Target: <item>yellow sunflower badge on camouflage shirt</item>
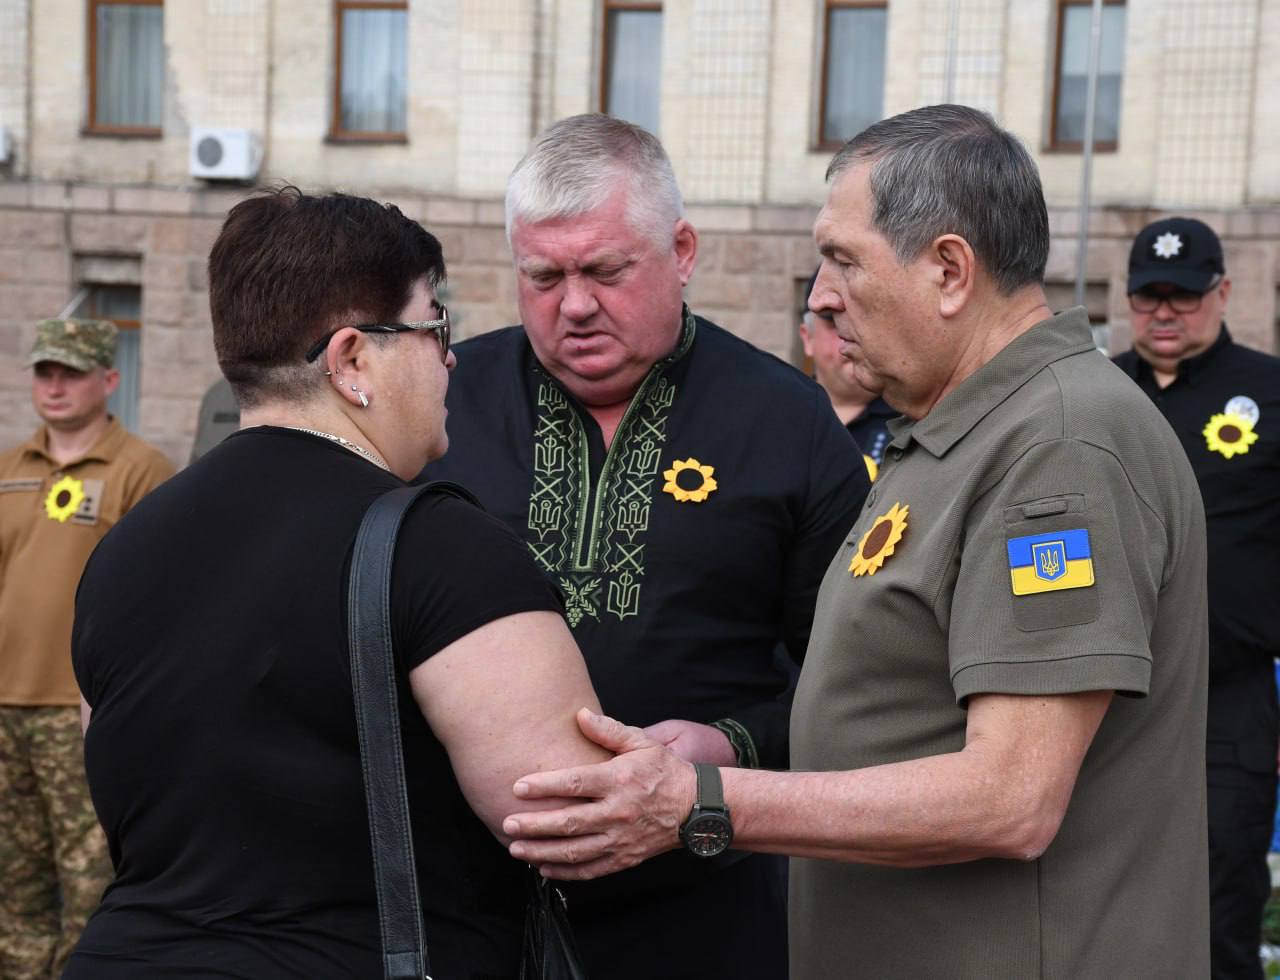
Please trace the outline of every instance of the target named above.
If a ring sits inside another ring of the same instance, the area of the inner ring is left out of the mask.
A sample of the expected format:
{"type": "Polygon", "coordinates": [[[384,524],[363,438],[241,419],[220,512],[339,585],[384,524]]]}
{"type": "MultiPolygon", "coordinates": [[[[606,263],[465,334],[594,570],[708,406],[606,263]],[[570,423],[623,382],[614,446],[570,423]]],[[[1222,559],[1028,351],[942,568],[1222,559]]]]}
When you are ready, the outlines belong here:
{"type": "Polygon", "coordinates": [[[861,539],[848,569],[855,576],[872,575],[883,566],[887,558],[894,554],[895,547],[902,539],[907,529],[909,506],[896,502],[889,511],[877,518],[870,529],[861,539]]]}
{"type": "Polygon", "coordinates": [[[691,502],[700,503],[706,501],[709,495],[718,488],[717,482],[713,477],[714,467],[701,463],[698,459],[691,457],[685,460],[674,461],[671,468],[663,472],[665,483],[662,491],[671,495],[679,502],[691,502]]]}
{"type": "Polygon", "coordinates": [[[69,475],[65,475],[52,485],[45,501],[45,510],[49,518],[64,523],[77,511],[84,499],[84,488],[81,481],[69,475]]]}

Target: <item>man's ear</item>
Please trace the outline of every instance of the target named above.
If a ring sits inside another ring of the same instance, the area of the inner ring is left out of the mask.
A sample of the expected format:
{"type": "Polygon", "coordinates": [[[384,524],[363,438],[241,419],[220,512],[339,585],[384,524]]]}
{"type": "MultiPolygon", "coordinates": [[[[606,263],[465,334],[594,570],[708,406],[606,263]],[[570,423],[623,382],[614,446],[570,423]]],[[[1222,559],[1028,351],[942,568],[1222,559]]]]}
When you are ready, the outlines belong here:
{"type": "Polygon", "coordinates": [[[959,235],[946,234],[935,240],[929,248],[930,261],[934,264],[934,273],[939,293],[939,314],[944,317],[952,317],[960,313],[968,303],[973,292],[977,273],[976,255],[968,242],[959,235]]]}
{"type": "Polygon", "coordinates": [[[104,369],[104,387],[105,393],[109,398],[117,389],[120,382],[120,373],[118,369],[112,368],[104,369]]]}
{"type": "Polygon", "coordinates": [[[802,344],[803,351],[806,357],[812,358],[814,355],[813,346],[813,342],[810,329],[806,323],[802,322],[799,327],[799,334],[802,344]]]}
{"type": "Polygon", "coordinates": [[[674,251],[677,269],[682,286],[687,285],[696,264],[698,237],[696,230],[687,219],[681,218],[676,222],[674,240],[674,251]]]}
{"type": "Polygon", "coordinates": [[[1221,301],[1225,308],[1231,291],[1231,279],[1224,277],[1218,288],[1220,292],[1221,301]]]}

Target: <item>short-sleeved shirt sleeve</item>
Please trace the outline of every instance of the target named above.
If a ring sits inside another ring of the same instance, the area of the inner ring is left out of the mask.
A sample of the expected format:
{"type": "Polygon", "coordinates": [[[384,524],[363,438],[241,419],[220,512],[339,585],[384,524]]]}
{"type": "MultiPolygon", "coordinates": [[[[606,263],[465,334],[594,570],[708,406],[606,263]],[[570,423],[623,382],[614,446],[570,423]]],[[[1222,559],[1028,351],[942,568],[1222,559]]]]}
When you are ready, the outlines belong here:
{"type": "Polygon", "coordinates": [[[1139,498],[1114,454],[1079,440],[1064,439],[1035,445],[1015,463],[982,504],[973,510],[962,540],[959,571],[952,600],[949,645],[952,678],[958,701],[977,693],[1057,694],[1106,689],[1145,696],[1152,666],[1149,637],[1160,586],[1158,570],[1164,568],[1164,531],[1154,514],[1139,498]]]}
{"type": "Polygon", "coordinates": [[[393,571],[392,606],[397,651],[409,671],[454,641],[495,620],[522,612],[563,610],[558,594],[536,567],[526,545],[506,525],[469,501],[445,494],[431,494],[414,505],[401,530],[393,571]]]}

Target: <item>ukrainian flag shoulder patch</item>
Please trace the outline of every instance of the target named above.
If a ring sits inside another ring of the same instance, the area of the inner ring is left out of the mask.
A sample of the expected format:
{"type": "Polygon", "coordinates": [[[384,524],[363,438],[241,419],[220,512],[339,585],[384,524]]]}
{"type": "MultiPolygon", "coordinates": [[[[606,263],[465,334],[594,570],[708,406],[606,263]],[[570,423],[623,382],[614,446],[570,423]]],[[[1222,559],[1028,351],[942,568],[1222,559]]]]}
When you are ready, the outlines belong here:
{"type": "Polygon", "coordinates": [[[1088,529],[1072,529],[1008,539],[1007,547],[1013,594],[1018,596],[1093,586],[1095,582],[1088,529]]]}

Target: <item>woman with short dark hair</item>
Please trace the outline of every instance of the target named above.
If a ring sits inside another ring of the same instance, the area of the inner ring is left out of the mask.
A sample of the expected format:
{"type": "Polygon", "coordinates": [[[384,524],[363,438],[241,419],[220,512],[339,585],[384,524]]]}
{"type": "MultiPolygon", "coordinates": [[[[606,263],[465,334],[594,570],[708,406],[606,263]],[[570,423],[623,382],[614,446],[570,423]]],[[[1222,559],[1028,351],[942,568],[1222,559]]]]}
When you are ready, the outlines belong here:
{"type": "MultiPolygon", "coordinates": [[[[95,803],[117,872],[72,958],[66,977],[376,977],[382,972],[371,851],[348,661],[346,590],[355,532],[371,501],[409,480],[447,448],[444,399],[451,367],[448,314],[435,295],[446,271],[438,240],[392,207],[345,195],[310,197],[289,188],[244,201],[232,210],[210,256],[210,291],[216,353],[242,409],[241,429],[151,496],[115,528],[89,562],[78,595],[73,657],[86,717],[86,766],[95,803]]],[[[405,766],[427,940],[439,978],[506,977],[516,973],[525,893],[524,868],[506,855],[501,820],[518,806],[511,787],[522,773],[604,757],[576,730],[574,711],[597,701],[554,594],[519,539],[465,498],[429,493],[404,520],[393,573],[391,603],[405,766]]]]}

